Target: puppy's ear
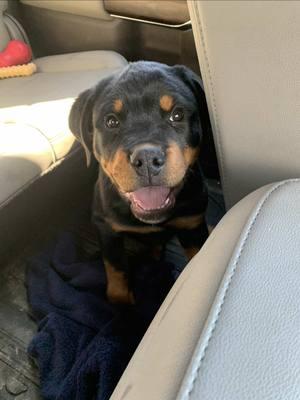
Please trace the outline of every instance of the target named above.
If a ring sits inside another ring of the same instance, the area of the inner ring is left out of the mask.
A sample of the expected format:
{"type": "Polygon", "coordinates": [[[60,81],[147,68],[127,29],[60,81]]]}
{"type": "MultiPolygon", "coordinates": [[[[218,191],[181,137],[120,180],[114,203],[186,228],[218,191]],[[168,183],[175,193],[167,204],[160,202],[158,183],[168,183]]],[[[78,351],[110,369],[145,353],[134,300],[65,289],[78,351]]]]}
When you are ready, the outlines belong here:
{"type": "Polygon", "coordinates": [[[197,103],[199,118],[200,116],[200,139],[202,143],[202,150],[201,164],[205,173],[209,176],[213,170],[215,174],[218,175],[217,160],[213,136],[209,115],[202,79],[188,68],[180,65],[173,66],[175,72],[181,79],[190,89],[194,95],[197,103]]]}
{"type": "Polygon", "coordinates": [[[200,121],[202,130],[202,134],[207,132],[211,130],[208,110],[206,100],[203,83],[201,78],[190,69],[182,65],[176,65],[172,68],[175,73],[185,84],[189,88],[193,94],[197,103],[198,112],[200,117],[200,121]]]}
{"type": "Polygon", "coordinates": [[[92,118],[93,108],[95,97],[95,89],[90,89],[81,93],[75,101],[71,109],[69,117],[69,126],[71,131],[74,135],[81,143],[85,151],[86,155],[87,162],[87,166],[89,166],[91,161],[91,156],[93,145],[93,125],[92,118]]]}
{"type": "Polygon", "coordinates": [[[206,100],[205,99],[204,88],[203,83],[201,78],[191,70],[188,68],[182,65],[175,65],[175,66],[171,68],[173,69],[177,76],[179,76],[184,83],[188,86],[193,93],[195,97],[197,102],[201,103],[206,100]]]}

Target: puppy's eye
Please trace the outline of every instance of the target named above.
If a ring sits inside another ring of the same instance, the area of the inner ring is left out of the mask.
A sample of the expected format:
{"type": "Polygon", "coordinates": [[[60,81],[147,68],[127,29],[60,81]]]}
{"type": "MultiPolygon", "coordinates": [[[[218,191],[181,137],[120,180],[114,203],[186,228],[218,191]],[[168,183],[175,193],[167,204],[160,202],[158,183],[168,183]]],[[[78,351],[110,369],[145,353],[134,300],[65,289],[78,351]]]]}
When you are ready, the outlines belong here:
{"type": "Polygon", "coordinates": [[[184,117],[184,112],[182,108],[176,107],[172,112],[170,116],[170,121],[173,122],[177,122],[181,121],[184,117]]]}
{"type": "Polygon", "coordinates": [[[119,127],[120,123],[116,116],[112,115],[108,115],[105,119],[105,123],[107,127],[108,128],[112,129],[117,128],[119,127]]]}

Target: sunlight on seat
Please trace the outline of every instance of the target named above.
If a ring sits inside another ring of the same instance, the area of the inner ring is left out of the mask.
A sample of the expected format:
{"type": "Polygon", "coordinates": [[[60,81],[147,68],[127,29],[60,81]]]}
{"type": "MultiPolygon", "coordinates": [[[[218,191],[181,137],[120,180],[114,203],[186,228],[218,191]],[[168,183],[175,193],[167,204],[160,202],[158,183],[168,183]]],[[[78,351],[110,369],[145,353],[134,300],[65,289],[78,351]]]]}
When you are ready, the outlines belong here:
{"type": "Polygon", "coordinates": [[[0,123],[22,123],[36,128],[49,138],[58,137],[56,136],[64,135],[69,132],[68,121],[68,117],[69,111],[74,101],[74,98],[65,98],[63,99],[36,103],[29,105],[21,105],[3,108],[0,109],[0,123]]]}

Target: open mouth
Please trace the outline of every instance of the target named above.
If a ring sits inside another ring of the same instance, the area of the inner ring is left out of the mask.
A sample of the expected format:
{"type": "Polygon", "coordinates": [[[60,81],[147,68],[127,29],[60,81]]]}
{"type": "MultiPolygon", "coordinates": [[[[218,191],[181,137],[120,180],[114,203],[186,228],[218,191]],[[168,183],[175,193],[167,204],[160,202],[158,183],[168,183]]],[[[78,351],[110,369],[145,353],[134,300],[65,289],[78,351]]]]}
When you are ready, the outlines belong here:
{"type": "Polygon", "coordinates": [[[167,211],[173,207],[175,203],[175,196],[174,189],[162,186],[147,186],[139,189],[133,192],[126,193],[126,197],[131,201],[131,207],[132,211],[137,218],[144,222],[149,223],[158,223],[163,221],[167,216],[167,211]]]}

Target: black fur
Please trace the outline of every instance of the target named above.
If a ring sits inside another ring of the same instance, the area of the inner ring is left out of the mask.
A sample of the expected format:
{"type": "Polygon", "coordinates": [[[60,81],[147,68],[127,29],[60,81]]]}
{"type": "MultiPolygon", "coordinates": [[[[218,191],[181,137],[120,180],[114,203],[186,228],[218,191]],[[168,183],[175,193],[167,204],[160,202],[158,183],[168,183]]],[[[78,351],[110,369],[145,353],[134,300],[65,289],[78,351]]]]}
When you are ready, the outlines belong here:
{"type": "MultiPolygon", "coordinates": [[[[159,146],[165,152],[171,141],[176,143],[181,150],[201,148],[202,139],[209,127],[205,98],[201,80],[194,73],[184,66],[171,67],[153,62],[136,62],[100,82],[97,86],[82,93],[73,104],[69,119],[70,129],[85,148],[88,165],[93,154],[98,161],[111,159],[120,148],[130,157],[133,149],[144,143],[150,143],[159,146]],[[184,112],[184,119],[176,124],[170,123],[170,112],[163,111],[159,103],[160,99],[166,93],[174,99],[174,107],[179,106],[184,112]],[[106,127],[106,115],[116,114],[120,124],[118,129],[111,129],[106,127]],[[121,98],[123,106],[121,111],[116,113],[113,108],[114,101],[121,98]]],[[[166,212],[162,219],[153,225],[142,221],[133,214],[130,204],[113,182],[99,162],[99,175],[95,190],[93,209],[93,219],[98,228],[103,255],[117,270],[129,271],[129,267],[137,263],[140,254],[144,258],[148,248],[156,244],[163,244],[172,236],[176,234],[185,248],[200,248],[207,237],[207,230],[204,221],[196,227],[177,228],[171,224],[177,218],[203,214],[207,204],[207,198],[198,161],[189,166],[183,179],[178,188],[174,207],[166,212]],[[117,232],[113,224],[128,227],[128,232],[117,232]],[[129,241],[131,251],[134,243],[133,260],[125,247],[129,241]],[[162,229],[158,232],[150,232],[154,226],[162,229]],[[149,229],[149,233],[139,233],[139,229],[149,229]]],[[[160,174],[156,176],[137,176],[135,190],[140,187],[166,184],[160,174]]]]}

